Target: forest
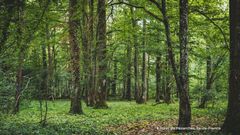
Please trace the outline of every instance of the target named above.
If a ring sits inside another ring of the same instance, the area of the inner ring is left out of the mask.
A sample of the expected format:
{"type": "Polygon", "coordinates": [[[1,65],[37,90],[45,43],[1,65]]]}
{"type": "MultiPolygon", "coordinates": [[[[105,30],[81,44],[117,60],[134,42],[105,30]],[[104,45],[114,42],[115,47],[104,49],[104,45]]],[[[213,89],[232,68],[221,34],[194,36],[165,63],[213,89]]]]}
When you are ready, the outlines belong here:
{"type": "Polygon", "coordinates": [[[170,135],[174,134],[189,135],[240,135],[240,0],[0,0],[0,135],[170,135]]]}

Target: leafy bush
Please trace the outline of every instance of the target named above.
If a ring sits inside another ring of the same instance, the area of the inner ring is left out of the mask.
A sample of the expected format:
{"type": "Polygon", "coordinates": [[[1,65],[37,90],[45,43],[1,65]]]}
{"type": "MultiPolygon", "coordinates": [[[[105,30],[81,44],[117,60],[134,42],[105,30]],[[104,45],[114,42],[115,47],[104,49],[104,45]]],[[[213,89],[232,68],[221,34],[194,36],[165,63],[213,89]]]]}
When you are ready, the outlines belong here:
{"type": "Polygon", "coordinates": [[[14,81],[13,77],[6,76],[6,72],[5,74],[0,68],[0,112],[5,113],[9,113],[11,110],[13,106],[14,98],[14,88],[15,84],[13,83],[14,81]]]}

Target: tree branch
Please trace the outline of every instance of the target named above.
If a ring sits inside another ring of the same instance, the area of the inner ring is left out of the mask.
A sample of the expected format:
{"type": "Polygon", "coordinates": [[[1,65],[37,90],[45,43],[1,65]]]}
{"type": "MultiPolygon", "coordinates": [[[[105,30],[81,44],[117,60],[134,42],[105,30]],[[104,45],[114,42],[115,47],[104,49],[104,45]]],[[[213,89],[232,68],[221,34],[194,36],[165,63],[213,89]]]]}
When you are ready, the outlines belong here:
{"type": "Polygon", "coordinates": [[[203,16],[209,21],[218,29],[219,29],[219,30],[221,33],[224,39],[225,46],[223,46],[229,50],[228,43],[227,39],[223,30],[220,26],[216,23],[208,16],[207,15],[207,14],[200,10],[195,8],[193,9],[192,7],[191,11],[194,12],[196,12],[203,16]]]}
{"type": "Polygon", "coordinates": [[[136,8],[141,9],[151,16],[157,20],[161,22],[163,22],[163,20],[155,14],[145,8],[146,7],[136,5],[129,3],[121,1],[114,3],[108,5],[110,6],[119,5],[123,5],[121,4],[125,5],[136,8]]]}

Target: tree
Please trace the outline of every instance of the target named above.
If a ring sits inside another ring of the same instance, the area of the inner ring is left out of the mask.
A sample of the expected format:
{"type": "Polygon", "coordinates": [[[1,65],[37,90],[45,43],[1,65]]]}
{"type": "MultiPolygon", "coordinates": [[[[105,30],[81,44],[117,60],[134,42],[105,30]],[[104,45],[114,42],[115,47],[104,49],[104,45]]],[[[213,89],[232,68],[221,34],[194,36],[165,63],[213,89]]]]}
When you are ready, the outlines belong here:
{"type": "Polygon", "coordinates": [[[180,46],[180,80],[181,86],[179,90],[179,95],[180,99],[179,104],[179,117],[178,126],[181,127],[190,127],[191,115],[191,110],[189,98],[189,88],[188,69],[188,0],[180,0],[180,30],[179,34],[180,46]]]}
{"type": "Polygon", "coordinates": [[[118,64],[116,60],[114,60],[114,71],[113,72],[114,76],[113,74],[112,87],[112,93],[111,93],[114,98],[116,95],[117,86],[118,72],[118,68],[117,64],[118,64]]]}
{"type": "Polygon", "coordinates": [[[138,38],[137,40],[136,30],[135,30],[137,25],[137,21],[134,17],[134,8],[132,7],[130,8],[131,14],[132,29],[134,30],[133,36],[134,52],[134,97],[137,102],[138,102],[139,98],[140,89],[139,86],[139,69],[138,65],[139,67],[138,61],[139,53],[138,40],[137,42],[138,38]]]}
{"type": "MultiPolygon", "coordinates": [[[[209,96],[210,90],[212,86],[213,81],[212,80],[212,76],[211,78],[212,74],[212,59],[210,54],[206,54],[209,56],[207,56],[206,65],[206,86],[203,97],[201,98],[201,102],[199,106],[199,108],[205,108],[206,106],[207,101],[209,100],[209,96]]],[[[209,52],[209,48],[207,45],[206,49],[207,53],[211,53],[209,52]]]]}
{"type": "Polygon", "coordinates": [[[19,48],[18,61],[18,66],[16,78],[16,89],[15,100],[14,113],[15,113],[19,112],[20,98],[23,85],[23,69],[24,59],[25,47],[23,43],[23,25],[23,18],[24,2],[26,1],[22,0],[17,0],[17,36],[16,38],[17,46],[19,46],[20,50],[19,48]]]}
{"type": "Polygon", "coordinates": [[[87,100],[89,106],[94,106],[95,102],[96,84],[96,52],[94,49],[95,48],[94,41],[94,0],[89,0],[88,4],[89,10],[89,15],[88,22],[89,28],[88,26],[89,38],[88,36],[89,42],[88,40],[89,46],[89,54],[90,52],[89,61],[90,65],[89,66],[90,78],[88,83],[90,83],[90,84],[87,96],[88,96],[87,98],[88,102],[87,100]]]}
{"type": "Polygon", "coordinates": [[[240,82],[240,60],[240,39],[239,35],[240,31],[240,0],[230,0],[230,51],[230,59],[229,78],[229,82],[228,101],[228,105],[226,117],[224,123],[222,127],[222,130],[226,133],[235,134],[239,134],[240,132],[240,82]]]}
{"type": "Polygon", "coordinates": [[[71,99],[71,105],[70,112],[74,114],[82,114],[83,112],[81,104],[81,100],[80,81],[79,83],[80,77],[80,73],[79,54],[79,47],[77,37],[78,22],[77,17],[78,1],[76,0],[69,0],[69,38],[71,57],[71,63],[73,79],[72,80],[73,87],[73,91],[71,99]]]}
{"type": "Polygon", "coordinates": [[[161,67],[161,57],[162,59],[161,55],[160,53],[160,55],[156,57],[156,70],[155,68],[156,76],[156,92],[155,96],[156,94],[155,100],[157,103],[160,102],[161,96],[161,91],[162,93],[161,86],[161,69],[160,71],[161,67]]]}
{"type": "Polygon", "coordinates": [[[99,63],[98,64],[98,79],[97,83],[98,83],[96,99],[96,108],[107,108],[106,98],[107,94],[107,59],[106,54],[107,56],[106,39],[106,7],[105,0],[98,0],[98,8],[97,6],[98,11],[98,15],[97,34],[97,59],[99,63]]]}
{"type": "Polygon", "coordinates": [[[131,99],[131,84],[132,70],[131,72],[132,66],[132,48],[131,44],[128,43],[127,48],[127,60],[126,58],[127,62],[127,66],[126,77],[126,91],[125,98],[130,101],[131,99]]]}
{"type": "Polygon", "coordinates": [[[145,49],[146,45],[146,21],[144,18],[143,23],[143,41],[142,39],[143,43],[142,42],[143,50],[142,65],[142,87],[138,103],[145,103],[147,100],[147,54],[145,49]]]}
{"type": "MultiPolygon", "coordinates": [[[[46,41],[42,43],[42,68],[41,79],[40,92],[39,90],[40,96],[40,101],[41,115],[41,119],[40,124],[41,122],[42,126],[45,126],[47,121],[47,115],[48,107],[47,103],[48,97],[47,98],[48,94],[48,73],[47,58],[46,49],[46,45],[48,41],[46,40],[44,40],[46,41]],[[42,110],[42,100],[45,100],[45,113],[43,117],[42,110]]],[[[48,27],[46,27],[46,39],[48,39],[49,34],[48,36],[47,32],[48,34],[48,27]]]]}

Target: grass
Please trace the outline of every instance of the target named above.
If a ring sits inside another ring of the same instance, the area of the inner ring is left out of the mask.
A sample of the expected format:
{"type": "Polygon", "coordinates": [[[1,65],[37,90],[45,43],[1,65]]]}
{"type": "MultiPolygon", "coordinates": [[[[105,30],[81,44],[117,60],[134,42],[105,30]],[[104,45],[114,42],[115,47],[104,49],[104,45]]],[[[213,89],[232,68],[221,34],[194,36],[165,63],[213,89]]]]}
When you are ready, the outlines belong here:
{"type": "MultiPolygon", "coordinates": [[[[2,114],[0,116],[0,134],[2,135],[15,134],[13,135],[21,134],[25,135],[32,134],[39,134],[43,135],[48,134],[54,135],[63,134],[61,135],[70,134],[82,134],[86,135],[99,134],[112,134],[119,133],[118,128],[121,125],[126,125],[130,123],[134,123],[144,121],[155,121],[178,120],[178,104],[174,103],[169,105],[163,104],[154,105],[155,103],[151,101],[146,104],[141,105],[137,105],[135,102],[115,101],[108,102],[110,109],[95,109],[83,106],[84,111],[84,115],[72,115],[68,113],[70,104],[70,102],[65,100],[58,100],[56,101],[49,101],[48,118],[46,127],[41,127],[39,123],[40,119],[39,103],[36,101],[28,102],[28,105],[23,106],[20,113],[16,115],[2,114]],[[110,128],[114,130],[106,130],[110,128]]],[[[214,108],[200,109],[193,107],[192,109],[193,121],[197,122],[202,121],[202,126],[220,125],[223,120],[225,112],[225,103],[221,103],[214,108]]],[[[194,103],[193,106],[197,106],[194,103]]],[[[173,125],[177,125],[174,122],[173,125]]]]}

